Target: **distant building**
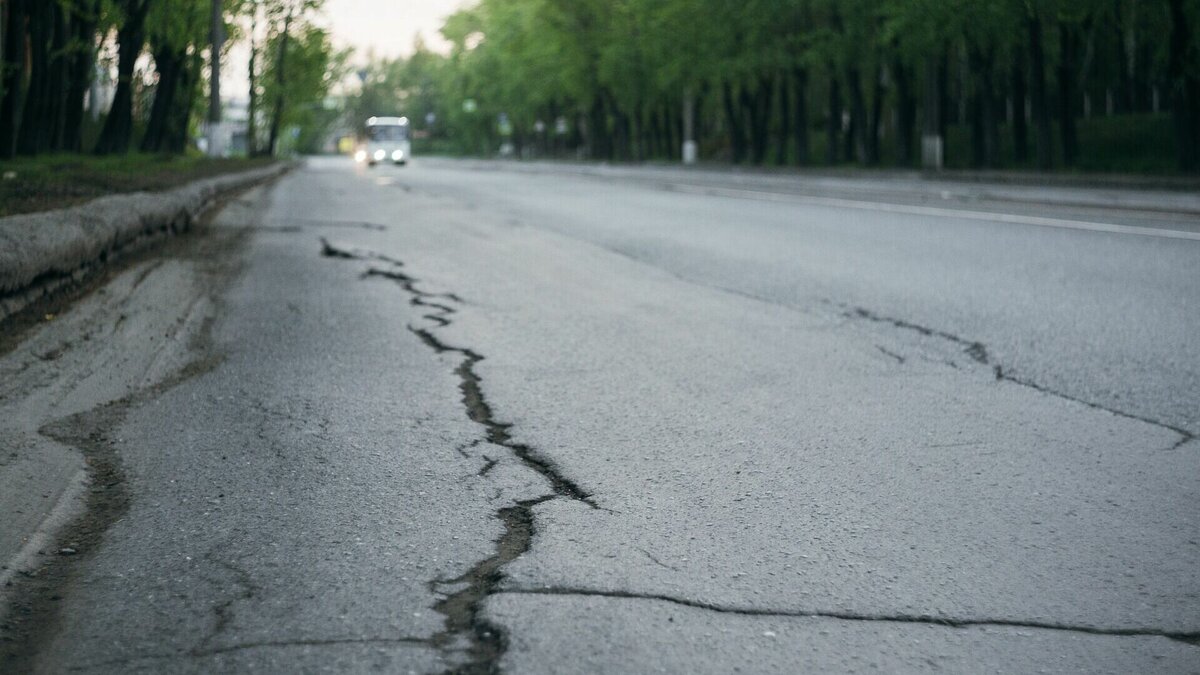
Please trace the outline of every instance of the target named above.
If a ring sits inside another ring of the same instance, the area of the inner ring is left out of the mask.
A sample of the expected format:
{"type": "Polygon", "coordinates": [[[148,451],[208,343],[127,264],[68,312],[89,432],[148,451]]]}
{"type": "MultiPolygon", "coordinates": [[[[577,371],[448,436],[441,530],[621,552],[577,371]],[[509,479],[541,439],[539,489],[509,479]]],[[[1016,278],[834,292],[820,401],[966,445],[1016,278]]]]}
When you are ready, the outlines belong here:
{"type": "Polygon", "coordinates": [[[205,123],[201,138],[197,139],[197,146],[201,151],[217,156],[244,156],[249,154],[248,124],[249,114],[249,99],[224,99],[222,103],[222,121],[215,126],[205,123]],[[211,143],[214,151],[209,153],[211,143]]]}

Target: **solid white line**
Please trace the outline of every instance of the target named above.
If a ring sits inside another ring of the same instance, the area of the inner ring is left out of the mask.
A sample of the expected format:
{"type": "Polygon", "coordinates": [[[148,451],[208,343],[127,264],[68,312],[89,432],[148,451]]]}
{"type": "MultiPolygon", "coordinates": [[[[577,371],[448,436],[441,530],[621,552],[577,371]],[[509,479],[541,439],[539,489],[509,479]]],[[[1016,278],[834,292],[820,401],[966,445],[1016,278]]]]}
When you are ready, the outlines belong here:
{"type": "Polygon", "coordinates": [[[1065,219],[945,208],[809,196],[753,190],[701,186],[678,183],[665,183],[669,189],[684,193],[720,196],[843,208],[848,208],[902,214],[954,218],[1044,227],[1200,241],[1200,232],[1148,227],[1143,227],[1065,219]]]}

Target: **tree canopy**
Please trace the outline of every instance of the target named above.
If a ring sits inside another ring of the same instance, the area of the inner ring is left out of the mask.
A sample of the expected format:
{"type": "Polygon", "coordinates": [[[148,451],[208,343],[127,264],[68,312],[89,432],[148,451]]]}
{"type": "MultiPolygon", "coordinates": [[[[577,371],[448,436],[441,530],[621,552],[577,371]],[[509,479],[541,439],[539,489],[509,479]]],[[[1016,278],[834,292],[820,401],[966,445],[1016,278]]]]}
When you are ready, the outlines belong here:
{"type": "Polygon", "coordinates": [[[429,113],[438,121],[427,130],[438,147],[485,154],[510,144],[518,154],[573,154],[602,159],[632,160],[676,157],[682,141],[684,102],[692,102],[703,156],[737,162],[797,164],[840,163],[919,165],[921,138],[942,138],[974,166],[1074,166],[1080,154],[1079,121],[1105,117],[1168,131],[1162,145],[1176,149],[1179,168],[1196,170],[1200,99],[1200,59],[1195,38],[1200,0],[482,0],[448,18],[441,32],[452,46],[444,57],[420,49],[412,59],[371,63],[357,107],[383,110],[399,106],[418,122],[429,113]]]}
{"type": "Polygon", "coordinates": [[[332,121],[322,105],[346,58],[334,50],[328,35],[315,21],[324,0],[0,0],[0,158],[51,152],[122,153],[137,149],[146,152],[183,153],[203,136],[203,99],[214,58],[219,62],[237,42],[249,43],[253,54],[246,145],[252,153],[264,146],[257,129],[269,128],[278,134],[281,127],[300,130],[298,143],[319,144],[319,127],[332,121]],[[224,47],[213,55],[214,30],[228,40],[217,40],[224,47]],[[115,64],[101,56],[115,52],[115,64]]]}

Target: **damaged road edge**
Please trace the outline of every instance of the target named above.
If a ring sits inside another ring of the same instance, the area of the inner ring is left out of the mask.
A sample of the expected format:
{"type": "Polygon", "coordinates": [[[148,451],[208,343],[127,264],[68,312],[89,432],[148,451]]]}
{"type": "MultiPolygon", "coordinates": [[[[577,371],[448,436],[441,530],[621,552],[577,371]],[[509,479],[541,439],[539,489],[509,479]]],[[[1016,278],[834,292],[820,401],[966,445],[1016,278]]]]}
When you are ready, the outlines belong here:
{"type": "Polygon", "coordinates": [[[161,193],[139,193],[111,195],[71,208],[0,218],[0,321],[15,315],[33,303],[83,282],[114,260],[167,237],[187,231],[207,213],[212,212],[228,196],[281,176],[293,167],[289,162],[243,172],[196,181],[183,187],[161,193]]]}
{"type": "MultiPolygon", "coordinates": [[[[131,497],[126,488],[125,476],[116,443],[109,434],[120,426],[129,410],[192,378],[211,370],[221,361],[219,357],[210,356],[198,358],[166,380],[97,407],[47,424],[40,431],[44,436],[79,450],[83,454],[87,473],[87,486],[82,513],[54,536],[41,565],[31,570],[18,572],[6,600],[0,643],[0,663],[8,672],[33,672],[39,651],[54,634],[57,627],[60,599],[82,564],[96,554],[108,529],[127,513],[131,497]],[[71,555],[53,555],[68,550],[71,555]]],[[[212,317],[204,322],[200,338],[206,340],[212,317]]]]}
{"type": "MultiPolygon", "coordinates": [[[[242,261],[231,253],[241,247],[249,233],[244,228],[203,239],[197,269],[208,282],[197,287],[200,296],[209,299],[208,308],[186,340],[187,361],[180,368],[156,382],[127,392],[121,397],[68,416],[47,421],[37,430],[42,436],[81,452],[84,465],[84,486],[71,509],[74,516],[46,535],[47,544],[33,569],[18,570],[7,588],[0,589],[0,668],[4,672],[34,672],[39,652],[57,632],[61,602],[83,565],[94,557],[110,527],[121,519],[128,510],[132,497],[128,492],[118,446],[110,435],[119,428],[129,411],[155,399],[171,389],[218,366],[224,358],[212,350],[212,330],[223,303],[222,298],[229,282],[238,275],[242,261]]],[[[182,241],[177,247],[155,253],[161,257],[192,256],[196,240],[182,241]]],[[[210,209],[201,222],[202,226],[220,209],[210,209]]],[[[112,277],[101,277],[103,284],[112,277]]]]}

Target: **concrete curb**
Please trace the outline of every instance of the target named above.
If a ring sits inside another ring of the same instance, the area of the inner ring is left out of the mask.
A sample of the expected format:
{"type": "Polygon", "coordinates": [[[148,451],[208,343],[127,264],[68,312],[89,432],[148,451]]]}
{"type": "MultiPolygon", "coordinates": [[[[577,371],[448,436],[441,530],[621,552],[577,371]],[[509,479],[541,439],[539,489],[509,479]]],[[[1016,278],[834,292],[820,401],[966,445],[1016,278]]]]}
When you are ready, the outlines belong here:
{"type": "Polygon", "coordinates": [[[72,208],[0,218],[0,322],[35,301],[72,282],[80,280],[102,266],[112,257],[156,238],[187,231],[221,194],[278,176],[292,167],[289,163],[279,163],[266,167],[200,180],[172,190],[154,193],[140,192],[107,196],[72,208]]]}

